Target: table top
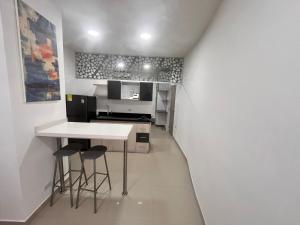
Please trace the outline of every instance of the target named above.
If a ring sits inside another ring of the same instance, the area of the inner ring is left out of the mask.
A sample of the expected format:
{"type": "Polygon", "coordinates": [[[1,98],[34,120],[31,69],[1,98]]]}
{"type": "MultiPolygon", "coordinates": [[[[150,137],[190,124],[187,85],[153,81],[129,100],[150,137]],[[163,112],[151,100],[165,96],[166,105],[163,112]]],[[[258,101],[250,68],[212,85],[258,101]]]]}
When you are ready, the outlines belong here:
{"type": "Polygon", "coordinates": [[[63,122],[45,127],[36,128],[36,136],[55,137],[75,138],[86,139],[95,139],[116,140],[128,140],[128,137],[134,125],[127,124],[105,123],[94,123],[72,122],[63,122]]]}

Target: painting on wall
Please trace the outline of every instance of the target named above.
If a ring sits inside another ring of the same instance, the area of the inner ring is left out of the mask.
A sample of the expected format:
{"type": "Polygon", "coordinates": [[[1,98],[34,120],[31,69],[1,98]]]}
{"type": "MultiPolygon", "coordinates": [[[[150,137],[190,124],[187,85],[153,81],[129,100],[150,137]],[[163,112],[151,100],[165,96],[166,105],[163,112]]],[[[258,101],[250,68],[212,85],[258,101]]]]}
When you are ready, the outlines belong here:
{"type": "Polygon", "coordinates": [[[41,15],[28,5],[21,0],[17,0],[17,15],[20,43],[23,75],[25,94],[26,102],[53,101],[61,99],[60,92],[59,67],[58,62],[58,58],[56,36],[56,29],[54,24],[41,15]]]}

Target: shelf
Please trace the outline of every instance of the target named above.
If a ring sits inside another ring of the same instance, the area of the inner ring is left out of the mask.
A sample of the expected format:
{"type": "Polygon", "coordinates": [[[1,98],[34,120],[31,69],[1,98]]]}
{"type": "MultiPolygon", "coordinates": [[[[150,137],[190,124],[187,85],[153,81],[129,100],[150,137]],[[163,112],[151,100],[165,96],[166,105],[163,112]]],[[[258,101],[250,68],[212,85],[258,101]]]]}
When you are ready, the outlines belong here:
{"type": "Polygon", "coordinates": [[[164,114],[157,114],[155,119],[155,123],[156,125],[160,125],[165,126],[167,123],[167,117],[166,113],[162,113],[164,114]]]}
{"type": "Polygon", "coordinates": [[[156,110],[157,113],[167,113],[167,111],[165,110],[156,110]]]}
{"type": "Polygon", "coordinates": [[[158,90],[158,92],[168,92],[170,90],[158,90]]]}
{"type": "Polygon", "coordinates": [[[139,86],[140,84],[140,82],[130,81],[121,81],[121,85],[134,85],[139,86]]]}
{"type": "Polygon", "coordinates": [[[107,86],[107,80],[98,80],[96,84],[95,82],[93,85],[98,86],[107,86]]]}

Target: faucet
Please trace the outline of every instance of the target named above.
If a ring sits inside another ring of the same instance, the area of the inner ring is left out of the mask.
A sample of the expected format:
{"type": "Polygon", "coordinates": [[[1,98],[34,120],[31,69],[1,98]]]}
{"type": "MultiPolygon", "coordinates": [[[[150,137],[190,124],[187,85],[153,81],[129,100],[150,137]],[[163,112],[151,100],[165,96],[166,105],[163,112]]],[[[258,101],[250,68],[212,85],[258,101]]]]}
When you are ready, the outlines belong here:
{"type": "Polygon", "coordinates": [[[111,110],[109,104],[106,104],[107,110],[107,115],[108,117],[111,112],[111,110]]]}

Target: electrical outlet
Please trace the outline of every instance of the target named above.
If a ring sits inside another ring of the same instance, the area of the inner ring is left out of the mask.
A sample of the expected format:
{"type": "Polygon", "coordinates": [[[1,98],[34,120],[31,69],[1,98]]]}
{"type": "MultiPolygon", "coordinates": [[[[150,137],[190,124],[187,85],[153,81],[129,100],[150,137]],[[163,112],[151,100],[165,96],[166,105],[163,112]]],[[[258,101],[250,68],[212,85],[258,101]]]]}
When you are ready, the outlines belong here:
{"type": "Polygon", "coordinates": [[[133,109],[128,109],[128,112],[131,112],[132,110],[133,109]]]}

